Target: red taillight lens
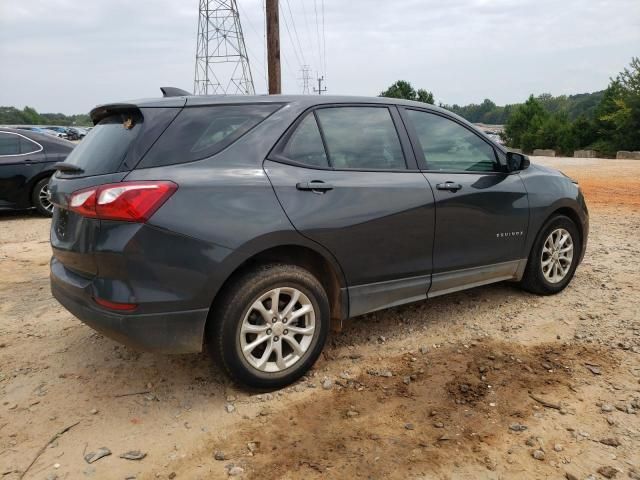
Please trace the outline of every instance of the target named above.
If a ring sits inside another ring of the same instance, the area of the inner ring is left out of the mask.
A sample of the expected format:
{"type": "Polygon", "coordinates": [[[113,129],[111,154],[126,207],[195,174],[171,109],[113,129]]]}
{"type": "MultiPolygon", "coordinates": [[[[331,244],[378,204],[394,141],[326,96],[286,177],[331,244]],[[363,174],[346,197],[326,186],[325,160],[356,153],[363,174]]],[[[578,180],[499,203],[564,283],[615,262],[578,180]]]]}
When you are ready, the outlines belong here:
{"type": "Polygon", "coordinates": [[[111,310],[124,311],[132,311],[137,308],[137,304],[122,303],[118,303],[109,301],[98,297],[94,297],[94,301],[99,305],[103,307],[111,310]]]}
{"type": "Polygon", "coordinates": [[[140,181],[138,182],[125,182],[105,185],[77,191],[72,194],[69,203],[69,208],[81,215],[94,218],[135,222],[146,222],[155,212],[178,188],[175,183],[168,181],[140,181]]]}

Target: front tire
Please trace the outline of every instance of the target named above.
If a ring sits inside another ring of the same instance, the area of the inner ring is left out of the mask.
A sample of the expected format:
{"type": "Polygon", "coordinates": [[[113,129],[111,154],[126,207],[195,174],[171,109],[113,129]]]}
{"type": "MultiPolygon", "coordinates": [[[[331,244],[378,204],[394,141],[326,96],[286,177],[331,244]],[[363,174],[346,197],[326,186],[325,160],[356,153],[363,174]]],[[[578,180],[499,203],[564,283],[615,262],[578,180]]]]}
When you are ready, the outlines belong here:
{"type": "Polygon", "coordinates": [[[298,266],[278,264],[270,264],[246,272],[232,282],[217,301],[208,324],[207,336],[209,347],[216,358],[234,381],[250,388],[263,389],[277,389],[292,383],[306,373],[316,361],[324,346],[329,328],[330,313],[328,297],[320,282],[308,271],[298,266]]]}
{"type": "Polygon", "coordinates": [[[53,216],[53,205],[49,198],[49,191],[48,187],[50,179],[49,176],[38,181],[34,187],[32,193],[32,204],[40,214],[49,217],[53,216]]]}
{"type": "Polygon", "coordinates": [[[556,215],[546,222],[536,239],[529,257],[526,269],[520,284],[524,290],[541,295],[552,295],[560,292],[569,284],[574,275],[578,262],[582,246],[582,241],[577,227],[571,219],[563,215],[556,215]]]}

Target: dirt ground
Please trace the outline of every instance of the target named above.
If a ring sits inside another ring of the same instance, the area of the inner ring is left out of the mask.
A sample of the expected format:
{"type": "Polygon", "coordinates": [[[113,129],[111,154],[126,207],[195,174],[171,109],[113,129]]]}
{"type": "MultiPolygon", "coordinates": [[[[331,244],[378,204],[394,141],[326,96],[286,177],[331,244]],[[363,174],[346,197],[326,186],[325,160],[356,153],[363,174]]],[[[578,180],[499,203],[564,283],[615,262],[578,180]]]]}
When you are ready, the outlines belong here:
{"type": "Polygon", "coordinates": [[[308,376],[292,387],[268,395],[237,390],[204,355],[166,356],[135,352],[99,335],[75,319],[51,298],[48,283],[48,220],[26,213],[0,214],[0,480],[26,479],[218,478],[443,479],[640,478],[640,161],[534,158],[536,162],[560,168],[582,184],[591,212],[591,230],[587,255],[570,287],[555,297],[536,297],[507,284],[493,285],[361,317],[348,322],[342,332],[333,334],[322,357],[308,376]],[[113,453],[89,465],[83,456],[106,446],[113,453]],[[142,460],[126,460],[119,456],[135,449],[147,454],[142,460]]]}

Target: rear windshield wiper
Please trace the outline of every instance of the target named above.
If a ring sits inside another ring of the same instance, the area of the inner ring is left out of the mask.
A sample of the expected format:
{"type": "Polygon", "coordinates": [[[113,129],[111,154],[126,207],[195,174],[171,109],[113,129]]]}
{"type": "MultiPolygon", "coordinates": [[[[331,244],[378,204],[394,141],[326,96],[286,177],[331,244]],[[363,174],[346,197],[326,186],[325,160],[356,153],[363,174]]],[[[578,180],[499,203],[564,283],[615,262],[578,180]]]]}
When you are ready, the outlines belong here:
{"type": "Polygon", "coordinates": [[[83,173],[84,171],[83,169],[75,165],[68,163],[62,162],[58,162],[53,165],[54,168],[59,171],[66,173],[83,173]]]}

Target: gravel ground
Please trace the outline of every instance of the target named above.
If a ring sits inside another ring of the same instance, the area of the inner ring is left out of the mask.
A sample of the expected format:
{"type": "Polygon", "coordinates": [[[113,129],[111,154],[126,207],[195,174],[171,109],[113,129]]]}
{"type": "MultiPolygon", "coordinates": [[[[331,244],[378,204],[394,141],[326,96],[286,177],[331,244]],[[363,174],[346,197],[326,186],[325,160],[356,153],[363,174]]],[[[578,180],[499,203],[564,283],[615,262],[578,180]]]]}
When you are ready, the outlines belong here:
{"type": "Polygon", "coordinates": [[[24,478],[42,479],[113,478],[380,478],[416,479],[549,478],[640,478],[640,195],[640,161],[534,158],[534,162],[558,167],[581,182],[591,209],[591,232],[587,254],[570,287],[555,297],[536,297],[507,284],[493,285],[361,317],[348,322],[342,332],[333,334],[323,355],[307,378],[289,388],[266,395],[237,390],[204,355],[166,356],[135,352],[99,335],[75,319],[52,299],[48,288],[48,220],[26,213],[0,214],[0,480],[24,478]],[[104,448],[112,453],[90,464],[83,457],[104,448]],[[137,461],[119,457],[132,450],[146,455],[137,461]]]}

